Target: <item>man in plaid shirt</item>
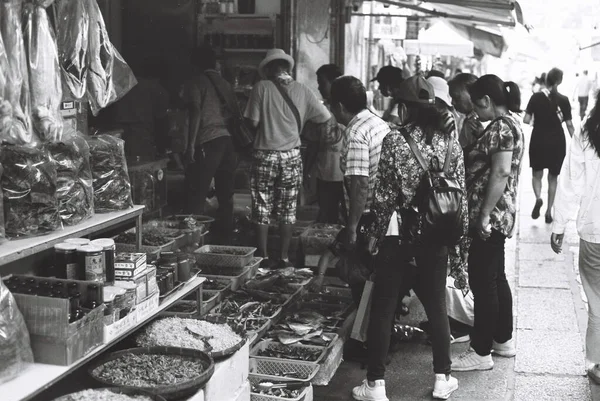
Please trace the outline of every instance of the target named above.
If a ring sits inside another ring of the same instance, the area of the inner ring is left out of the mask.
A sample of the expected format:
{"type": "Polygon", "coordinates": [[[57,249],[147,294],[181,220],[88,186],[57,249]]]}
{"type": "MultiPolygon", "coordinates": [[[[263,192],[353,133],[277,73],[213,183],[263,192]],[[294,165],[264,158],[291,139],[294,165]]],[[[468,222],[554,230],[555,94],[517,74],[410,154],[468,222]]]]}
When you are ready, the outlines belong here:
{"type": "Polygon", "coordinates": [[[357,78],[350,76],[343,76],[334,81],[331,88],[331,110],[338,122],[346,126],[341,155],[341,168],[344,175],[346,200],[348,213],[348,220],[346,225],[347,245],[352,246],[356,243],[357,226],[363,213],[368,212],[370,207],[379,160],[382,142],[385,137],[390,131],[388,124],[367,109],[367,99],[365,86],[357,78]]]}

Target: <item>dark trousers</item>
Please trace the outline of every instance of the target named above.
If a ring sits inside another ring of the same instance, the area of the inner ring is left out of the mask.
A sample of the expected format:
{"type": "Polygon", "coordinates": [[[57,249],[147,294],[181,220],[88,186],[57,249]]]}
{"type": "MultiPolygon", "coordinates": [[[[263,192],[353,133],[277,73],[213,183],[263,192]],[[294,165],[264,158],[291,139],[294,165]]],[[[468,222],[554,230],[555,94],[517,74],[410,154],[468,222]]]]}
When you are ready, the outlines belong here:
{"type": "Polygon", "coordinates": [[[450,343],[450,329],[447,315],[445,294],[447,270],[448,252],[446,247],[429,245],[420,247],[398,244],[398,237],[388,237],[384,241],[377,256],[371,312],[369,326],[367,334],[368,352],[369,353],[367,379],[371,381],[384,379],[386,357],[390,344],[392,326],[399,297],[404,295],[412,286],[424,307],[431,326],[431,336],[434,372],[440,374],[449,374],[451,370],[450,343]],[[416,257],[417,268],[412,267],[410,263],[413,257],[416,257]]]}
{"type": "Polygon", "coordinates": [[[587,96],[583,97],[578,97],[578,99],[580,107],[580,116],[581,120],[583,120],[586,114],[587,109],[588,107],[589,97],[587,96]]]}
{"type": "Polygon", "coordinates": [[[214,241],[220,244],[229,244],[232,238],[233,230],[233,209],[234,175],[237,164],[237,156],[231,138],[224,136],[207,142],[197,147],[195,151],[195,163],[189,165],[186,170],[186,187],[188,188],[186,213],[199,214],[204,213],[206,198],[212,180],[214,177],[216,195],[219,205],[215,222],[213,226],[214,241]]]}
{"type": "Polygon", "coordinates": [[[316,222],[330,224],[338,224],[340,221],[340,215],[343,216],[343,222],[346,218],[346,207],[344,197],[344,193],[343,182],[329,181],[324,181],[317,178],[317,190],[319,213],[316,222]]]}
{"type": "Polygon", "coordinates": [[[500,344],[512,339],[513,325],[512,296],[510,287],[506,278],[505,269],[505,236],[497,231],[493,230],[490,237],[485,241],[475,234],[469,250],[468,264],[469,282],[474,298],[474,325],[471,335],[471,347],[482,357],[491,353],[493,339],[500,344]]]}

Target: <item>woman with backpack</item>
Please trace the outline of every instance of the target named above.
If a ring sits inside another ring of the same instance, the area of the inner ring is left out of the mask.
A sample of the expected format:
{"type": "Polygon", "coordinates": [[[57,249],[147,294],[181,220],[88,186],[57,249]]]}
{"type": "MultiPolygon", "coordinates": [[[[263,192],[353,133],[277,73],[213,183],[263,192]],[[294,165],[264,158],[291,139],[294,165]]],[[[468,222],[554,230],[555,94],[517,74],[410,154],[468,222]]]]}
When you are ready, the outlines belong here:
{"type": "Polygon", "coordinates": [[[367,335],[368,359],[367,379],[352,391],[355,400],[387,401],[384,378],[386,357],[390,343],[390,335],[398,298],[407,289],[413,288],[424,307],[430,323],[435,378],[433,398],[446,399],[458,388],[458,381],[451,376],[450,331],[446,305],[446,283],[448,260],[448,249],[444,244],[433,241],[423,241],[419,232],[422,226],[422,221],[416,209],[422,200],[420,188],[425,178],[429,176],[422,166],[422,160],[429,171],[446,170],[446,176],[456,187],[453,206],[458,208],[454,229],[459,237],[465,233],[467,220],[467,206],[464,194],[464,162],[462,150],[457,140],[444,132],[444,115],[436,108],[434,89],[422,76],[418,75],[404,80],[399,88],[399,115],[403,117],[403,126],[387,135],[383,142],[379,163],[379,171],[374,190],[374,198],[371,210],[376,216],[372,232],[377,242],[378,250],[375,261],[375,274],[370,317],[367,335]]]}
{"type": "Polygon", "coordinates": [[[580,237],[579,266],[582,285],[588,301],[588,321],[586,341],[586,359],[588,363],[588,375],[596,384],[600,384],[600,288],[598,284],[600,280],[600,97],[597,97],[595,106],[584,123],[580,134],[573,137],[565,165],[563,166],[559,180],[554,209],[555,215],[552,231],[551,242],[552,249],[559,254],[562,250],[565,228],[574,215],[575,207],[579,205],[579,211],[577,219],[577,229],[580,237]]]}
{"type": "Polygon", "coordinates": [[[531,217],[535,219],[539,218],[543,201],[541,196],[543,175],[544,169],[548,169],[548,189],[547,208],[545,214],[545,222],[548,224],[552,223],[552,213],[558,178],[566,152],[566,142],[562,122],[566,123],[570,136],[573,136],[574,130],[572,119],[571,105],[568,98],[558,92],[558,86],[562,83],[563,73],[560,69],[552,68],[546,76],[546,86],[532,96],[527,106],[525,116],[523,121],[527,124],[533,123],[533,128],[529,150],[530,165],[533,171],[532,184],[536,198],[536,202],[532,211],[531,217]]]}
{"type": "Polygon", "coordinates": [[[453,369],[458,371],[488,370],[493,368],[492,352],[503,357],[514,357],[516,352],[512,336],[513,328],[512,295],[505,273],[505,242],[514,232],[516,218],[518,181],[524,149],[524,140],[520,122],[516,113],[520,111],[521,96],[519,88],[514,82],[505,82],[495,75],[484,75],[468,88],[475,110],[482,122],[491,121],[466,157],[466,178],[469,209],[469,235],[472,240],[469,250],[468,263],[469,283],[474,296],[474,325],[471,335],[471,347],[453,362],[453,369]]]}

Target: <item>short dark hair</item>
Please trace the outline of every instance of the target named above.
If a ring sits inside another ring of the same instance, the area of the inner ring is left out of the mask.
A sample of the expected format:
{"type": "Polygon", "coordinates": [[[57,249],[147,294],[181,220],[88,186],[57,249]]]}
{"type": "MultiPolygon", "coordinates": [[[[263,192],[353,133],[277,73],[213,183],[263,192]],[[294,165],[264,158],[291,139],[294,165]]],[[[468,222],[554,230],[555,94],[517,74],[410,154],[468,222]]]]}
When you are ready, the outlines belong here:
{"type": "Polygon", "coordinates": [[[192,53],[192,64],[196,67],[203,71],[209,69],[216,69],[217,59],[216,53],[212,47],[206,45],[196,48],[192,53]]]}
{"type": "Polygon", "coordinates": [[[357,78],[353,76],[341,76],[333,81],[331,88],[331,104],[341,103],[350,113],[358,113],[367,108],[367,100],[366,89],[362,82],[357,78]]]}
{"type": "Polygon", "coordinates": [[[426,78],[435,77],[437,77],[445,79],[445,74],[442,72],[438,70],[432,69],[427,74],[426,78]]]}
{"type": "Polygon", "coordinates": [[[553,68],[547,73],[546,78],[546,82],[547,86],[551,86],[558,85],[562,83],[563,77],[563,71],[557,68],[553,68]]]}
{"type": "Polygon", "coordinates": [[[449,81],[449,88],[461,88],[467,89],[471,85],[477,81],[477,76],[473,74],[469,73],[461,73],[456,75],[453,79],[449,81]]]}
{"type": "Polygon", "coordinates": [[[485,96],[489,96],[496,106],[506,106],[511,112],[520,112],[521,100],[521,95],[519,87],[516,83],[509,81],[505,82],[497,76],[492,74],[481,76],[474,84],[469,86],[468,90],[472,100],[476,101],[481,99],[485,96]]]}
{"type": "Polygon", "coordinates": [[[342,71],[341,71],[340,67],[335,64],[326,64],[322,66],[316,71],[317,76],[321,76],[326,79],[330,82],[332,82],[337,78],[343,75],[342,71]]]}

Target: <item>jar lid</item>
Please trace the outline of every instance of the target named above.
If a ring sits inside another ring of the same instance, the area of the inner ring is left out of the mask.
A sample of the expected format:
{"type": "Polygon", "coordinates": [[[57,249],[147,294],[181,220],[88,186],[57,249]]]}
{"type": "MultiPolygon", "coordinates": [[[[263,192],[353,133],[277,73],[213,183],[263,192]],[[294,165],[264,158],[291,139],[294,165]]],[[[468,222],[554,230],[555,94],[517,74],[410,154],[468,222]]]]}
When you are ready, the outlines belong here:
{"type": "Polygon", "coordinates": [[[78,251],[80,252],[87,253],[100,253],[104,250],[101,247],[93,245],[86,245],[78,247],[78,251]]]}
{"type": "Polygon", "coordinates": [[[55,251],[60,252],[73,252],[77,251],[78,247],[79,246],[74,244],[68,243],[59,243],[54,246],[55,251]]]}
{"type": "Polygon", "coordinates": [[[70,238],[68,239],[67,239],[63,242],[66,243],[73,244],[81,246],[90,244],[90,240],[85,238],[70,238]]]}
{"type": "Polygon", "coordinates": [[[101,247],[105,250],[112,249],[114,249],[115,245],[115,241],[113,239],[107,238],[102,238],[94,240],[89,244],[101,247]]]}

